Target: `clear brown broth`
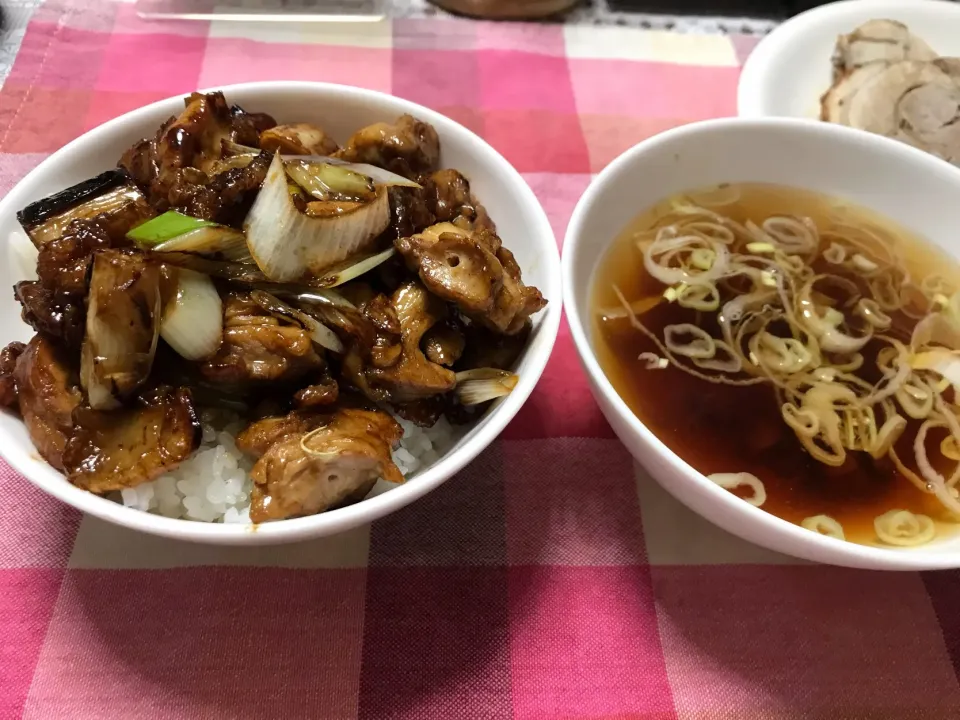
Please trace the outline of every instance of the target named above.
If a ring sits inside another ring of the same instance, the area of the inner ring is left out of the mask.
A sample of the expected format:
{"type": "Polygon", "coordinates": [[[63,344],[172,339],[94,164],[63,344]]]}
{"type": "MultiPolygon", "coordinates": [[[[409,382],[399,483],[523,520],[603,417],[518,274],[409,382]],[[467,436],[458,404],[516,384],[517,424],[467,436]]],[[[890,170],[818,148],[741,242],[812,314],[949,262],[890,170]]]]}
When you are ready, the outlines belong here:
{"type": "MultiPolygon", "coordinates": [[[[768,386],[734,387],[702,381],[673,367],[649,371],[637,356],[644,352],[658,352],[654,344],[623,319],[605,319],[603,309],[620,307],[613,289],[617,285],[629,301],[660,295],[665,287],[645,272],[641,253],[635,246],[635,235],[652,227],[670,201],[666,200],[637,217],[613,243],[594,275],[592,302],[594,344],[601,367],[627,405],[672,451],[703,474],[726,472],[750,472],[763,481],[768,497],[762,509],[798,525],[804,518],[825,513],[840,522],[848,540],[868,544],[878,543],[873,524],[875,517],[896,508],[929,515],[938,521],[938,535],[957,525],[943,525],[947,514],[933,496],[920,491],[886,459],[875,461],[867,453],[849,453],[846,465],[835,469],[819,463],[809,455],[783,421],[773,390],[768,386]]],[[[830,214],[842,211],[846,222],[866,223],[881,230],[894,241],[913,278],[936,272],[960,288],[960,272],[954,259],[884,217],[816,193],[773,185],[739,184],[740,200],[716,210],[741,223],[751,219],[758,224],[768,216],[781,214],[811,217],[821,230],[830,225],[830,214]]],[[[641,316],[645,325],[661,336],[665,325],[693,321],[709,330],[713,319],[665,301],[641,316]]],[[[901,458],[912,458],[911,443],[917,427],[909,427],[896,447],[901,458]]],[[[914,321],[902,316],[894,317],[899,333],[909,335],[914,321]]]]}

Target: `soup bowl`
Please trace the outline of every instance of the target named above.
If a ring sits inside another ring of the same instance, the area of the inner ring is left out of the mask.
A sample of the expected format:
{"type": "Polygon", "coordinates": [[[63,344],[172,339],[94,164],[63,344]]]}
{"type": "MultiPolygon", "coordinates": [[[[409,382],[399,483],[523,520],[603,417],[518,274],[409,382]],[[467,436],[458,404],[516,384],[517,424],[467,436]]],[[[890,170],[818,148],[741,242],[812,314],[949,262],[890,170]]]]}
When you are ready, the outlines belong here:
{"type": "Polygon", "coordinates": [[[565,236],[562,261],[562,281],[572,335],[595,398],[618,437],[641,465],[670,493],[700,515],[733,534],[776,551],[814,561],[863,568],[910,570],[960,567],[960,532],[946,534],[921,547],[903,548],[860,545],[811,532],[753,506],[712,482],[671,450],[630,410],[598,362],[591,313],[592,288],[599,262],[626,226],[642,212],[675,193],[727,182],[771,183],[814,191],[878,212],[960,260],[957,230],[960,225],[960,169],[904,144],[841,126],[785,118],[755,119],[734,118],[701,122],[676,128],[648,139],[622,154],[597,176],[576,206],[565,236]]]}
{"type": "MultiPolygon", "coordinates": [[[[420,470],[405,482],[372,494],[360,502],[311,516],[252,525],[248,523],[209,523],[165,517],[132,508],[77,488],[39,457],[20,418],[0,412],[0,452],[6,461],[40,489],[79,510],[127,528],[181,540],[234,545],[269,544],[302,540],[341,532],[382,517],[418,499],[465,467],[496,438],[529,396],[547,363],[558,331],[561,313],[558,248],[549,221],[532,190],[505,158],[470,130],[433,110],[402,99],[366,89],[322,83],[288,81],[253,83],[216,88],[223,91],[229,104],[238,104],[251,112],[269,112],[279,123],[314,122],[342,144],[356,130],[379,121],[391,122],[406,112],[433,125],[441,141],[441,166],[457,168],[469,179],[472,189],[490,213],[504,242],[514,253],[528,283],[538,286],[550,304],[533,318],[534,327],[526,347],[513,370],[520,377],[515,389],[466,430],[436,462],[420,470]]],[[[135,110],[110,121],[64,146],[31,171],[0,203],[0,232],[5,262],[0,263],[0,286],[8,288],[34,272],[35,256],[27,261],[18,249],[29,245],[15,214],[30,203],[112,168],[125,150],[140,138],[153,136],[164,120],[184,110],[182,95],[135,110]]],[[[3,344],[32,337],[11,291],[0,296],[0,335],[3,344]]]]}

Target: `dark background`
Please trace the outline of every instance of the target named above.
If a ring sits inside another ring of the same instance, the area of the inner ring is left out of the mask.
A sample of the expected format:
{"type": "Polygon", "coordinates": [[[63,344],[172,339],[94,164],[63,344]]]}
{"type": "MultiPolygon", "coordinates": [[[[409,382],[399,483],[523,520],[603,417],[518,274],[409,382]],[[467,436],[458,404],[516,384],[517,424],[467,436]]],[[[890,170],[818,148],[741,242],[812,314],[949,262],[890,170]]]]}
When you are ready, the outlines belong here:
{"type": "Polygon", "coordinates": [[[656,13],[683,15],[732,16],[779,19],[785,19],[806,10],[826,3],[813,0],[608,0],[609,8],[614,11],[656,13]]]}

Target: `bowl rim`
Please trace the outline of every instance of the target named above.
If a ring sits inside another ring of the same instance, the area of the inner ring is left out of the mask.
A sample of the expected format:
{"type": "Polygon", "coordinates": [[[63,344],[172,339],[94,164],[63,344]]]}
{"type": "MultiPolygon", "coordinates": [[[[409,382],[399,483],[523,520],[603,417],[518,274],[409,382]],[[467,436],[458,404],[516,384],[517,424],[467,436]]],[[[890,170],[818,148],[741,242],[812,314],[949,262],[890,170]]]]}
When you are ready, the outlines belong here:
{"type": "MultiPolygon", "coordinates": [[[[437,462],[407,482],[355,504],[306,517],[274,521],[257,525],[238,523],[212,523],[166,517],[129,507],[75,487],[51,467],[52,476],[36,476],[35,466],[25,461],[26,455],[9,459],[0,447],[0,453],[11,467],[42,491],[83,512],[124,527],[167,538],[218,545],[261,545],[287,543],[339,533],[376,520],[405,506],[433,490],[468,465],[495,440],[528,399],[546,367],[559,332],[562,309],[562,287],[559,278],[560,254],[556,238],[546,212],[525,179],[500,153],[476,133],[451,118],[412,101],[375,90],[333,83],[306,81],[259,81],[219,86],[195,92],[221,91],[229,98],[231,92],[301,92],[379,101],[434,125],[442,137],[446,133],[458,133],[476,145],[476,152],[487,156],[523,204],[530,206],[536,222],[527,235],[540,239],[535,252],[549,268],[544,274],[551,297],[537,327],[534,350],[529,369],[520,379],[515,389],[482,417],[483,426],[457,452],[444,454],[437,462]]],[[[21,208],[27,179],[56,167],[78,149],[143,122],[162,106],[180,102],[189,93],[180,93],[135,109],[91,129],[48,156],[19,181],[0,202],[0,215],[11,215],[21,208]]]]}
{"type": "MultiPolygon", "coordinates": [[[[654,456],[668,463],[677,481],[692,485],[706,498],[743,517],[745,525],[757,526],[797,547],[811,550],[807,552],[771,548],[783,554],[842,566],[905,571],[960,568],[960,552],[931,552],[922,548],[888,548],[869,546],[827,537],[810,531],[747,503],[712,482],[669,448],[633,412],[615,389],[600,365],[577,304],[592,287],[601,252],[589,274],[586,286],[575,284],[575,249],[590,241],[582,228],[588,215],[609,187],[615,184],[651,151],[661,146],[681,143],[689,136],[733,129],[744,131],[759,128],[775,128],[787,134],[804,133],[821,135],[830,141],[878,146],[886,152],[900,154],[904,162],[927,165],[931,172],[952,175],[960,188],[960,170],[920,150],[893,140],[842,126],[801,119],[780,117],[752,118],[735,117],[705,120],[673,128],[644,140],[621,154],[595,177],[575,207],[564,238],[561,268],[566,314],[575,346],[595,393],[599,393],[631,434],[652,450],[654,456]]],[[[755,544],[768,546],[730,529],[733,533],[755,544]]],[[[694,512],[709,522],[714,522],[692,507],[694,512]]],[[[660,483],[670,493],[669,483],[660,483]]],[[[659,483],[654,473],[647,473],[659,483]]]]}
{"type": "MultiPolygon", "coordinates": [[[[835,19],[849,18],[851,22],[864,22],[868,15],[877,18],[877,13],[903,14],[908,13],[941,14],[954,20],[960,25],[960,4],[950,0],[858,0],[841,0],[804,11],[783,22],[761,39],[748,56],[742,67],[737,89],[737,114],[741,117],[797,117],[780,114],[776,108],[770,108],[767,88],[779,78],[772,76],[771,63],[786,47],[817,31],[819,26],[835,19]]],[[[824,58],[823,62],[829,62],[829,58],[824,58]]]]}

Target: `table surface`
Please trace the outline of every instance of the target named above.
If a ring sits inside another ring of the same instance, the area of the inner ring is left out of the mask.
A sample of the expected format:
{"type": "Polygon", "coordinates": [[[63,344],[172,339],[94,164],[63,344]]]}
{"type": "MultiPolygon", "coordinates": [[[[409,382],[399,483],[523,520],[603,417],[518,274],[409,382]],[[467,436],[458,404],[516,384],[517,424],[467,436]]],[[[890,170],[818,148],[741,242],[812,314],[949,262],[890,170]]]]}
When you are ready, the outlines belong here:
{"type": "MultiPolygon", "coordinates": [[[[437,718],[929,719],[960,717],[960,577],[957,573],[889,574],[852,571],[797,562],[742,542],[694,516],[650,480],[615,439],[589,394],[565,324],[543,379],[515,422],[465,471],[416,504],[373,525],[333,538],[277,548],[225,549],[169,542],[107,525],[60,505],[0,463],[0,718],[192,718],[196,717],[437,718]]],[[[594,174],[629,145],[678,123],[733,114],[739,69],[755,38],[572,24],[512,25],[415,16],[367,26],[264,27],[247,23],[145,23],[128,3],[54,0],[36,11],[0,96],[0,192],[5,192],[44,157],[88,128],[152,100],[193,89],[256,79],[308,79],[352,83],[395,93],[449,114],[486,138],[516,166],[540,198],[559,240],[576,201],[594,174]]]]}
{"type": "MultiPolygon", "coordinates": [[[[615,9],[618,5],[607,0],[582,0],[577,8],[560,19],[564,24],[621,27],[633,27],[643,29],[667,29],[675,31],[708,34],[736,34],[763,35],[777,24],[768,18],[742,17],[727,15],[700,15],[660,13],[626,12],[615,9]]],[[[0,85],[9,72],[31,16],[42,0],[6,0],[0,4],[4,13],[4,22],[0,30],[0,85]]],[[[390,18],[450,18],[449,14],[424,0],[383,0],[385,10],[390,18]]]]}

